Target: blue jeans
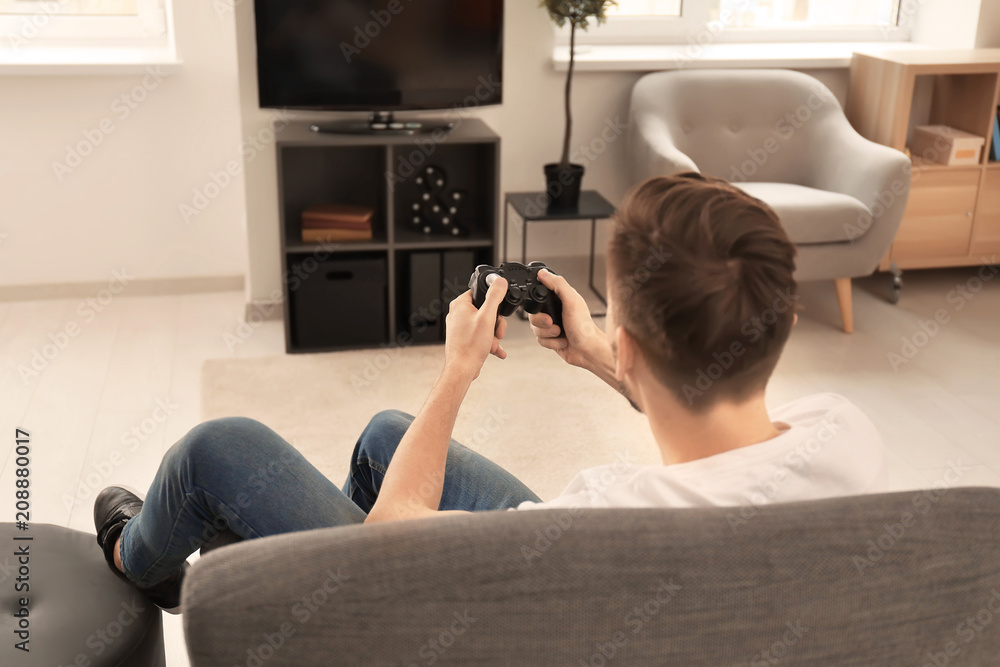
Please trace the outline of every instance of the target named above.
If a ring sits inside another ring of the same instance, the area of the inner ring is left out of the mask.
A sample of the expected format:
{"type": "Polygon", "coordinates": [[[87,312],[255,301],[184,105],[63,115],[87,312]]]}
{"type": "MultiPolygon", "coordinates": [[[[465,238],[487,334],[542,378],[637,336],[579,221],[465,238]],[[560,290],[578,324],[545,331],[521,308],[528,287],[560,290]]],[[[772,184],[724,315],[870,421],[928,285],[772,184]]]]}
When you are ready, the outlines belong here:
{"type": "MultiPolygon", "coordinates": [[[[121,536],[121,559],[127,577],[141,587],[149,586],[163,580],[183,564],[189,555],[228,530],[244,539],[312,529],[362,523],[377,498],[389,462],[414,417],[398,411],[387,411],[376,414],[357,441],[347,480],[340,490],[287,442],[266,425],[245,417],[229,417],[208,421],[193,428],[167,452],[150,487],[140,514],[126,523],[121,536]]],[[[499,511],[539,498],[506,470],[453,440],[449,446],[440,510],[499,511]]]]}

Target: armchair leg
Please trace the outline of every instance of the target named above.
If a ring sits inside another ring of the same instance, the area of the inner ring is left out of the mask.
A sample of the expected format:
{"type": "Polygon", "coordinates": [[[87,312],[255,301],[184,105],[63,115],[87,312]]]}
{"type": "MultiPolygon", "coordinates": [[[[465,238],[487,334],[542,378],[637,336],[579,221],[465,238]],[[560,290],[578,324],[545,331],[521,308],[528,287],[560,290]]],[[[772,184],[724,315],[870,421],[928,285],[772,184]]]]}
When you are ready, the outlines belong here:
{"type": "Polygon", "coordinates": [[[839,304],[844,333],[853,333],[852,291],[852,286],[850,278],[835,279],[836,292],[839,304]]]}

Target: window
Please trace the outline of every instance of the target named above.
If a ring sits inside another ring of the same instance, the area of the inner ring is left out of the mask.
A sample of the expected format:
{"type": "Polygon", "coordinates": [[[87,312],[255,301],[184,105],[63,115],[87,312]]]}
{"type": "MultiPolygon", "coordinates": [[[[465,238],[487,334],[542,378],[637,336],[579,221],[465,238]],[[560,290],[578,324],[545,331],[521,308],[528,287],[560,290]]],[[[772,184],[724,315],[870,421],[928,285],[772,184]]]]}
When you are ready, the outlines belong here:
{"type": "Polygon", "coordinates": [[[607,16],[644,16],[679,17],[681,13],[681,0],[618,0],[617,5],[611,7],[607,12],[607,16]]]}
{"type": "Polygon", "coordinates": [[[32,15],[45,10],[45,5],[50,5],[51,12],[66,16],[94,16],[138,16],[137,0],[63,0],[56,2],[46,2],[42,0],[0,0],[0,14],[23,14],[32,15]]]}
{"type": "MultiPolygon", "coordinates": [[[[584,44],[619,44],[628,43],[667,44],[757,42],[860,42],[909,40],[912,15],[918,3],[905,3],[901,12],[901,0],[619,0],[609,10],[607,23],[577,34],[577,39],[584,44]]],[[[568,43],[561,33],[559,43],[568,43]]]]}
{"type": "MultiPolygon", "coordinates": [[[[708,0],[709,20],[719,20],[723,15],[731,18],[726,22],[735,27],[793,27],[805,25],[821,26],[890,26],[896,24],[899,0],[708,0]]],[[[620,0],[608,12],[608,16],[681,17],[682,0],[620,0]]]]}
{"type": "Polygon", "coordinates": [[[899,0],[711,0],[709,11],[710,20],[721,20],[727,16],[726,23],[734,27],[780,27],[793,28],[803,26],[870,27],[887,27],[896,25],[899,0]]]}
{"type": "Polygon", "coordinates": [[[74,48],[173,50],[168,0],[0,0],[0,54],[9,59],[22,57],[34,50],[74,48]]]}

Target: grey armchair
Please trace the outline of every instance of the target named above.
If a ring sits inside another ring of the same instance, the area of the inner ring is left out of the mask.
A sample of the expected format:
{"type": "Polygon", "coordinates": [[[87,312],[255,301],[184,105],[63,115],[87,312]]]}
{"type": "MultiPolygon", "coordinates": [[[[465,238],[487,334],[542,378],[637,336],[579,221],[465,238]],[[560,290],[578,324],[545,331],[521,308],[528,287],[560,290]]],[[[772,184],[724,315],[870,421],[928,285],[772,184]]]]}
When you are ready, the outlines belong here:
{"type": "Polygon", "coordinates": [[[802,281],[835,279],[844,329],[852,332],[851,279],[872,274],[889,248],[904,215],[910,187],[910,161],[904,154],[865,139],[852,128],[833,93],[811,75],[785,70],[693,70],[655,73],[642,77],[633,87],[628,135],[632,181],[680,171],[697,171],[731,181],[775,209],[798,252],[796,279],[802,281]]]}
{"type": "Polygon", "coordinates": [[[252,540],[217,549],[197,562],[186,577],[182,596],[184,630],[193,667],[298,667],[337,665],[790,665],[997,665],[1000,634],[1000,488],[961,488],[903,492],[744,508],[564,510],[496,512],[314,530],[252,540]]]}

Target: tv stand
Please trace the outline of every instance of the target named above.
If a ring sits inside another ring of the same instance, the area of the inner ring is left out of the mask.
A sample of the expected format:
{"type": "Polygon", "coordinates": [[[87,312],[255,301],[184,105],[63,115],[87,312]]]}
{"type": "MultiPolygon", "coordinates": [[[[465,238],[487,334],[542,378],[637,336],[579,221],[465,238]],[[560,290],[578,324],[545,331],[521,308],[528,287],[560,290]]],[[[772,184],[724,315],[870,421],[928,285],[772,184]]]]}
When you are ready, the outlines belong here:
{"type": "Polygon", "coordinates": [[[455,122],[447,121],[421,122],[417,121],[397,121],[392,112],[373,112],[367,121],[336,121],[312,124],[309,130],[319,133],[366,135],[405,135],[424,134],[438,132],[450,132],[455,126],[455,122]]]}

